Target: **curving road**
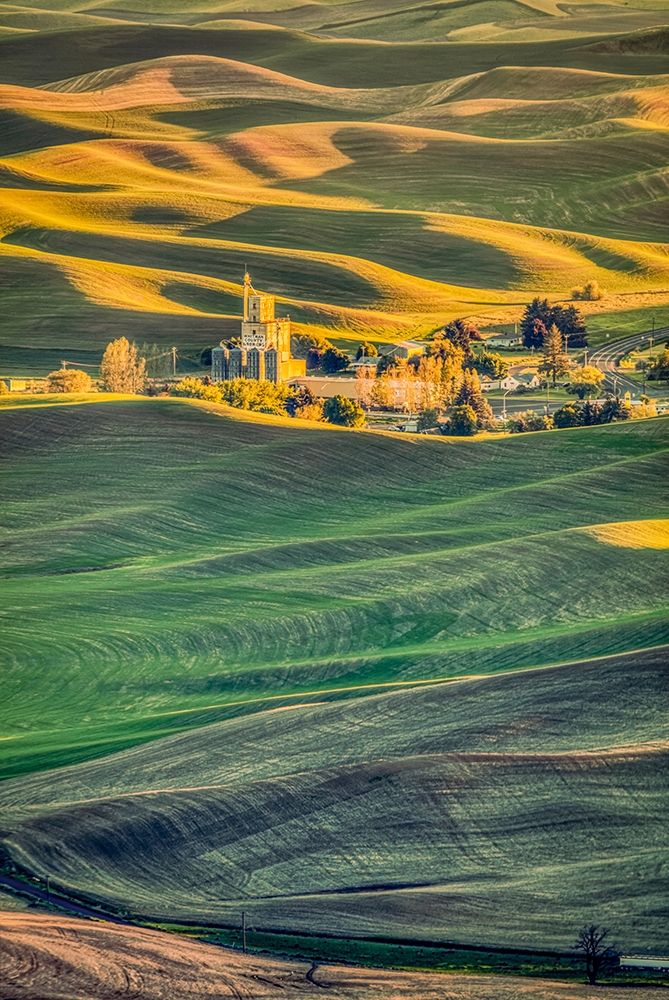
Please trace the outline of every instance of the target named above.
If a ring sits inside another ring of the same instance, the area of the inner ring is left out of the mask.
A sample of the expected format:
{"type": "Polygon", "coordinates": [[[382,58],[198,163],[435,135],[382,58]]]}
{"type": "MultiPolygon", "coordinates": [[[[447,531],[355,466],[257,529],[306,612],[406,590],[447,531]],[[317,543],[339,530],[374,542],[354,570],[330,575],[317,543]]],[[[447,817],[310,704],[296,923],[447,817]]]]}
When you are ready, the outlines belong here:
{"type": "Polygon", "coordinates": [[[624,372],[617,371],[617,366],[624,355],[633,348],[646,347],[650,337],[654,335],[654,345],[661,343],[669,337],[669,327],[662,327],[653,331],[645,331],[601,346],[590,353],[588,363],[599,368],[605,375],[604,388],[608,391],[614,391],[615,384],[621,393],[629,391],[634,395],[639,394],[641,390],[639,382],[631,378],[624,372]]]}

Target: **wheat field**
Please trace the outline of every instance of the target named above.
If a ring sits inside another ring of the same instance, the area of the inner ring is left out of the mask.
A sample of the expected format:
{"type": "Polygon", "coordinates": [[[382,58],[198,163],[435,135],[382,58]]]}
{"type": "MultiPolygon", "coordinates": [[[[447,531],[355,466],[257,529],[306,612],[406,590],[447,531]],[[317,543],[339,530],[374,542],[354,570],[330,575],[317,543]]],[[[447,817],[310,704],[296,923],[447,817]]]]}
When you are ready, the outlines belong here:
{"type": "Polygon", "coordinates": [[[597,7],[499,0],[415,7],[402,3],[235,4],[169,3],[118,5],[34,2],[0,12],[0,251],[10,305],[0,318],[0,366],[6,374],[45,371],[57,353],[94,364],[107,340],[121,332],[140,342],[178,346],[183,358],[197,361],[200,351],[237,329],[241,274],[249,265],[259,286],[275,293],[300,330],[317,330],[349,346],[366,337],[382,342],[427,335],[450,317],[467,315],[491,330],[518,320],[524,303],[539,292],[561,300],[586,280],[598,280],[606,297],[585,307],[593,316],[595,339],[623,330],[630,314],[638,330],[669,317],[668,259],[665,227],[668,97],[666,13],[659,2],[597,7]],[[40,298],[30,293],[37,285],[49,293],[40,298]]]}

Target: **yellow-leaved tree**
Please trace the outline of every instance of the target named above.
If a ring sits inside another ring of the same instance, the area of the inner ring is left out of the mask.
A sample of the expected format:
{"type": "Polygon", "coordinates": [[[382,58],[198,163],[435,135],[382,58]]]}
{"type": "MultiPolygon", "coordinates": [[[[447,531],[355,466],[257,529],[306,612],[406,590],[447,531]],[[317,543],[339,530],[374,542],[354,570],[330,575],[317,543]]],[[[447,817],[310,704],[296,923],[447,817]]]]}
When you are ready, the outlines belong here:
{"type": "Polygon", "coordinates": [[[143,390],[146,380],[146,360],[139,356],[136,346],[128,341],[126,337],[121,337],[108,344],[103,356],[100,367],[101,378],[104,389],[111,392],[139,393],[143,390]]]}

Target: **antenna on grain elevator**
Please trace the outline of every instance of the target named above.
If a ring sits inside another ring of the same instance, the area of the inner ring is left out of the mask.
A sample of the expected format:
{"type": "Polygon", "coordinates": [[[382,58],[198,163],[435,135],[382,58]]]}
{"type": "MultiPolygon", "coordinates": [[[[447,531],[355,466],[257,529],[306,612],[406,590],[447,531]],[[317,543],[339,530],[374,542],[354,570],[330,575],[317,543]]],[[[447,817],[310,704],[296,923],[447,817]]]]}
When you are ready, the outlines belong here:
{"type": "Polygon", "coordinates": [[[249,295],[252,288],[251,281],[251,276],[245,263],[244,283],[243,288],[244,303],[243,316],[244,321],[248,321],[249,317],[249,295]]]}

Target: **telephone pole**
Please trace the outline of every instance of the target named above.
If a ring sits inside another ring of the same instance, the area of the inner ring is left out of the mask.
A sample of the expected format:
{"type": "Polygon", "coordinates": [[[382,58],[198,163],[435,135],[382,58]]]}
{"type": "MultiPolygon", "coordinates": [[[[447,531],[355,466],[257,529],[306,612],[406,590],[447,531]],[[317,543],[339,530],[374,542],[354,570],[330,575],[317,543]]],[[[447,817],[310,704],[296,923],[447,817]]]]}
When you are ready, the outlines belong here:
{"type": "Polygon", "coordinates": [[[242,913],[242,947],[243,953],[247,953],[247,935],[246,914],[244,910],[242,913]]]}
{"type": "Polygon", "coordinates": [[[176,376],[177,352],[177,348],[173,346],[171,349],[172,359],[173,375],[176,376]]]}

